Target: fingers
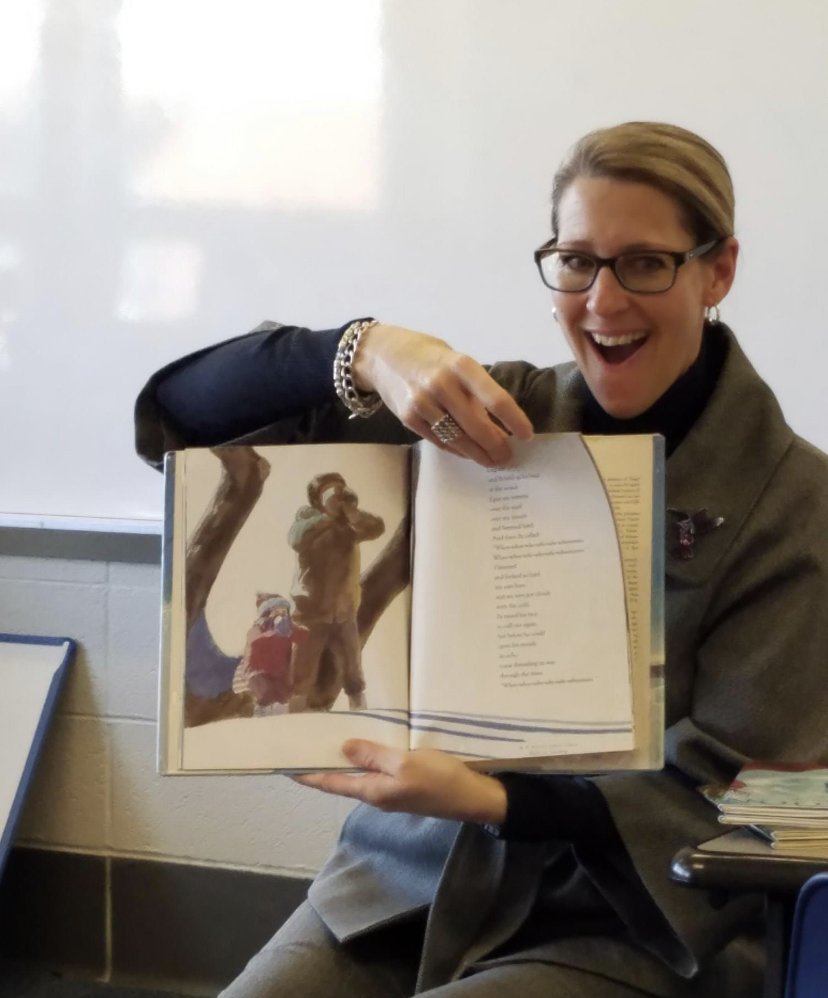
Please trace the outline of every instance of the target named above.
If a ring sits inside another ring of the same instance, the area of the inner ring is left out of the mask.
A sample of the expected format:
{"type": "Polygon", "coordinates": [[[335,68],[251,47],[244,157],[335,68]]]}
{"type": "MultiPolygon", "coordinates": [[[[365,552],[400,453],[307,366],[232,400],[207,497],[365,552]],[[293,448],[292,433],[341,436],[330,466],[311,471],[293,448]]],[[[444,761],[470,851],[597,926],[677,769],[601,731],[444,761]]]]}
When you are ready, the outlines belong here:
{"type": "Polygon", "coordinates": [[[479,401],[483,409],[505,427],[507,431],[520,440],[529,441],[533,435],[532,423],[513,397],[490,376],[481,365],[469,357],[462,357],[457,365],[457,371],[470,395],[479,401]]]}
{"type": "Polygon", "coordinates": [[[365,776],[333,772],[321,772],[308,774],[297,774],[290,777],[294,782],[328,793],[355,799],[366,800],[366,785],[365,776]]]}
{"type": "Polygon", "coordinates": [[[378,806],[391,794],[396,777],[407,753],[399,750],[363,739],[349,739],[343,746],[343,753],[353,765],[367,771],[359,775],[336,772],[325,772],[291,775],[294,782],[328,793],[359,800],[378,806]]]}
{"type": "Polygon", "coordinates": [[[342,749],[343,753],[350,762],[363,769],[381,772],[395,777],[407,752],[364,739],[349,739],[343,745],[342,749]]]}
{"type": "Polygon", "coordinates": [[[363,334],[353,366],[361,387],[377,391],[390,410],[411,430],[441,449],[469,458],[485,466],[510,464],[512,459],[511,437],[521,440],[532,439],[532,423],[514,399],[473,359],[454,350],[443,340],[402,328],[377,324],[363,334]],[[464,434],[448,444],[440,444],[430,428],[445,415],[450,415],[464,434]]]}
{"type": "Polygon", "coordinates": [[[482,465],[490,465],[492,461],[488,454],[464,433],[462,437],[451,444],[444,444],[433,433],[431,426],[446,413],[435,408],[431,410],[430,416],[425,418],[419,415],[412,417],[407,423],[408,427],[416,433],[440,449],[459,456],[471,459],[482,465]]]}
{"type": "Polygon", "coordinates": [[[533,428],[527,416],[512,397],[475,361],[468,357],[451,352],[452,359],[433,371],[419,384],[409,388],[407,404],[401,417],[408,427],[439,447],[472,459],[486,466],[502,466],[512,463],[512,451],[510,434],[521,440],[531,439],[533,428]],[[464,434],[449,444],[440,444],[430,428],[445,415],[450,415],[464,434]]]}
{"type": "Polygon", "coordinates": [[[488,412],[478,399],[467,395],[461,388],[453,392],[444,392],[439,399],[445,413],[449,414],[463,432],[463,436],[452,443],[455,448],[466,456],[478,460],[477,453],[482,452],[485,457],[483,463],[489,466],[506,466],[511,464],[513,459],[512,445],[509,435],[492,421],[488,412]]]}
{"type": "Polygon", "coordinates": [[[459,759],[434,750],[402,751],[361,739],[347,742],[342,750],[350,761],[367,769],[360,775],[338,772],[314,773],[293,776],[296,782],[325,792],[359,800],[383,811],[400,811],[464,821],[499,823],[504,820],[506,811],[506,793],[502,782],[489,776],[473,772],[459,759]]]}
{"type": "Polygon", "coordinates": [[[438,396],[420,399],[416,420],[409,423],[410,427],[441,448],[471,459],[485,466],[508,466],[512,460],[512,448],[508,434],[493,422],[483,405],[476,399],[469,397],[461,387],[455,386],[454,390],[441,390],[438,396]],[[463,433],[449,444],[442,444],[435,437],[431,427],[446,415],[450,415],[463,433]]]}

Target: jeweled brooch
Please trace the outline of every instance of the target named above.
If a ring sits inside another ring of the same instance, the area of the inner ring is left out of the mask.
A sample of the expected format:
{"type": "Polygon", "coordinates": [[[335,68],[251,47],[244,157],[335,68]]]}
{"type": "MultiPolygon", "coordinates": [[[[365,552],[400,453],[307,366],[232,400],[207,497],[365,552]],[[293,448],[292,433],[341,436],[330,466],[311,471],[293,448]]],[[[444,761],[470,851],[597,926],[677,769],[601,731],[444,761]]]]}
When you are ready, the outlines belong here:
{"type": "Polygon", "coordinates": [[[675,530],[673,548],[672,553],[682,559],[687,560],[692,559],[695,554],[695,544],[697,537],[702,536],[721,526],[725,521],[723,517],[713,517],[709,515],[706,508],[695,511],[684,511],[668,507],[667,512],[672,516],[675,530]]]}

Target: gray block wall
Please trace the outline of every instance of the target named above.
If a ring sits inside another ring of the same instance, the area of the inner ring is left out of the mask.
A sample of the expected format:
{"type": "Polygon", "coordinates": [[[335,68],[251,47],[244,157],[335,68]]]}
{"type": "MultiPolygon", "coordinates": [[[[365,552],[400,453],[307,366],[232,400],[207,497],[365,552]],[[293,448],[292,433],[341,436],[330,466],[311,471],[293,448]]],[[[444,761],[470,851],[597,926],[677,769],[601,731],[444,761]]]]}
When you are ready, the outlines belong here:
{"type": "MultiPolygon", "coordinates": [[[[59,704],[17,833],[18,847],[103,857],[106,862],[129,859],[259,873],[299,879],[309,878],[318,870],[335,841],[351,803],[310,790],[280,776],[158,777],[155,762],[157,672],[159,631],[160,573],[157,550],[142,562],[119,560],[136,546],[118,538],[59,537],[56,542],[21,531],[0,531],[0,553],[0,570],[0,632],[73,636],[80,649],[59,704]],[[55,548],[61,556],[46,555],[55,548]]],[[[106,953],[104,976],[113,969],[111,950],[106,953]]],[[[105,898],[105,918],[112,919],[112,898],[105,898]]],[[[105,938],[111,942],[112,924],[105,924],[105,938]]],[[[105,890],[111,895],[111,876],[105,877],[105,890]]]]}

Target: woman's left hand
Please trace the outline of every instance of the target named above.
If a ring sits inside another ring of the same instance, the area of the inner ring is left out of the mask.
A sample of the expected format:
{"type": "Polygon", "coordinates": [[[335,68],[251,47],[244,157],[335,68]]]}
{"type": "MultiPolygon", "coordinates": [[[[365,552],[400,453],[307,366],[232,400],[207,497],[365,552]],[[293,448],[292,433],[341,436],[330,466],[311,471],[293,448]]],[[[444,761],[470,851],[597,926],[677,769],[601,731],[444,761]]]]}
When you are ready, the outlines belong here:
{"type": "Polygon", "coordinates": [[[360,800],[383,811],[402,812],[462,821],[498,825],[506,819],[506,793],[503,784],[495,778],[473,771],[457,758],[442,752],[426,749],[403,751],[362,739],[351,739],[344,743],[343,752],[351,764],[367,771],[360,774],[329,772],[298,775],[291,777],[297,782],[326,792],[360,800]]]}

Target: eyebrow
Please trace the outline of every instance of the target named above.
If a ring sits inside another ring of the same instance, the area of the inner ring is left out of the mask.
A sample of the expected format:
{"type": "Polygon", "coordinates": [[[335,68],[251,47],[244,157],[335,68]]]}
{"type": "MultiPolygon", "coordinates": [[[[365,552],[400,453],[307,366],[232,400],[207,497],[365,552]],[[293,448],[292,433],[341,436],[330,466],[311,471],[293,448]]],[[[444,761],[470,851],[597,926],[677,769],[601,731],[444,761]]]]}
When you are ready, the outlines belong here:
{"type": "MultiPolygon", "coordinates": [[[[638,242],[624,245],[615,256],[623,253],[643,251],[677,253],[675,249],[643,242],[638,242]]],[[[556,248],[567,249],[582,250],[596,255],[591,247],[592,245],[589,241],[581,240],[575,240],[556,244],[556,248]]]]}

